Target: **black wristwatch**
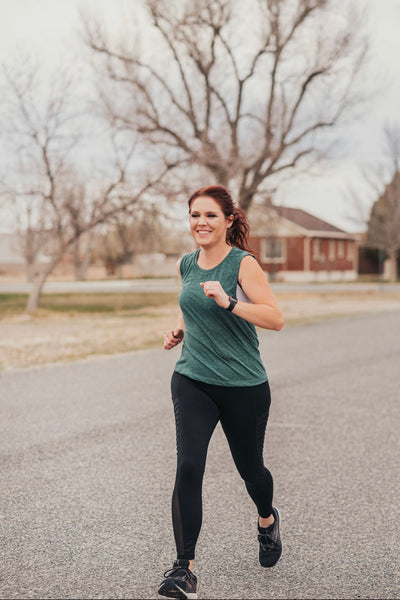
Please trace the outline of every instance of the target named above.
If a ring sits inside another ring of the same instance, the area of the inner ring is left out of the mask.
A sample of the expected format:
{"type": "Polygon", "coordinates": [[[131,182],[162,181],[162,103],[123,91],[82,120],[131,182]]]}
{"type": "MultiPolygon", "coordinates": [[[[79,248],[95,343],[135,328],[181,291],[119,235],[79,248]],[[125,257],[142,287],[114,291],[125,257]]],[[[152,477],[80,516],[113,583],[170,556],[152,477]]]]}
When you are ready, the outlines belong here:
{"type": "Polygon", "coordinates": [[[232,312],[234,308],[238,302],[237,298],[233,296],[229,296],[230,305],[225,309],[227,310],[231,312],[232,312]]]}

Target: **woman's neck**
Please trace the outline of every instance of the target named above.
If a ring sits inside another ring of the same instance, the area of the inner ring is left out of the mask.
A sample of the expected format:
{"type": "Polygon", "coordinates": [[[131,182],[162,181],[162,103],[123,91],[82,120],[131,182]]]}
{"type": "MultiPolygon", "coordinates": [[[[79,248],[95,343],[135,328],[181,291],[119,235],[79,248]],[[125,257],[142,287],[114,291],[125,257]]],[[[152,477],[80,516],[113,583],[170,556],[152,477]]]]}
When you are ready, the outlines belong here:
{"type": "Polygon", "coordinates": [[[232,248],[233,247],[225,243],[223,245],[219,245],[215,247],[200,247],[200,250],[198,258],[198,264],[201,268],[206,269],[210,269],[214,267],[220,263],[228,255],[232,248]]]}

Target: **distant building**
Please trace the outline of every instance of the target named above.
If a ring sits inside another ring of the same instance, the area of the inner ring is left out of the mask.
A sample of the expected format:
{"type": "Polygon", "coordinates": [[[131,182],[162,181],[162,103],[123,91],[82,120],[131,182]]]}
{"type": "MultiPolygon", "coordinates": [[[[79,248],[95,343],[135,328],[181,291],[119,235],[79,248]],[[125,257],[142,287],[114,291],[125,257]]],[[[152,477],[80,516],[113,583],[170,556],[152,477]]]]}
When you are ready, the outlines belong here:
{"type": "Polygon", "coordinates": [[[248,216],[251,227],[250,245],[254,250],[263,269],[275,280],[299,282],[305,281],[354,280],[358,274],[358,256],[356,236],[348,233],[313,215],[301,209],[284,207],[268,204],[266,205],[254,205],[250,210],[248,216]]]}

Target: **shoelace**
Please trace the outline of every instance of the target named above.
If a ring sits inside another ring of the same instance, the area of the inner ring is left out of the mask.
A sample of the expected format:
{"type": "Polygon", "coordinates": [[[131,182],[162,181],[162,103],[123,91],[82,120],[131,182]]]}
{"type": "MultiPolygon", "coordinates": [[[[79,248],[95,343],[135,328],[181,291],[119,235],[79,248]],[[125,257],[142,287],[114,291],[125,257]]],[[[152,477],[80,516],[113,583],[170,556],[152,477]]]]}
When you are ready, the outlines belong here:
{"type": "Polygon", "coordinates": [[[265,550],[272,549],[275,545],[275,541],[273,535],[266,533],[262,533],[264,534],[258,534],[258,539],[264,551],[265,550]]]}
{"type": "Polygon", "coordinates": [[[183,571],[182,575],[189,580],[191,580],[194,578],[194,574],[190,571],[190,569],[178,565],[168,570],[164,573],[164,577],[170,577],[174,575],[179,571],[183,571]]]}

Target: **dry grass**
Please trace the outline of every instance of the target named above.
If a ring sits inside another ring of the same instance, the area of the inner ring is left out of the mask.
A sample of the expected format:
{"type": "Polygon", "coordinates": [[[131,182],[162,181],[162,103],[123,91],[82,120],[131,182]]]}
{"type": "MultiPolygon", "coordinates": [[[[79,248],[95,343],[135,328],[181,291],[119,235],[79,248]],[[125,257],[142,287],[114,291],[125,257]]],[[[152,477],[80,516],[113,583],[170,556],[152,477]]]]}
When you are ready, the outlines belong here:
{"type": "MultiPolygon", "coordinates": [[[[10,310],[0,322],[0,369],[40,365],[53,362],[62,362],[86,358],[97,355],[108,355],[161,346],[164,331],[175,326],[177,313],[176,300],[171,296],[163,306],[144,307],[140,304],[128,310],[120,304],[119,311],[105,311],[105,299],[99,300],[102,305],[101,312],[84,312],[68,311],[64,304],[61,311],[50,309],[41,310],[36,317],[29,317],[18,311],[15,315],[10,310]]],[[[286,326],[301,322],[311,322],[317,319],[337,317],[338,316],[400,309],[400,294],[384,292],[353,292],[327,293],[319,291],[316,292],[288,292],[277,295],[281,307],[285,317],[286,326]]],[[[113,301],[115,306],[115,295],[113,301]]]]}
{"type": "Polygon", "coordinates": [[[141,311],[140,315],[132,316],[117,315],[111,316],[97,313],[84,315],[80,314],[48,313],[36,317],[16,316],[7,318],[0,322],[0,368],[23,367],[53,362],[74,360],[100,354],[114,354],[153,347],[160,344],[165,330],[176,325],[176,308],[167,307],[162,309],[155,308],[141,311]]]}
{"type": "Polygon", "coordinates": [[[325,318],[356,314],[371,313],[400,309],[400,293],[381,292],[371,291],[352,291],[344,290],[336,293],[322,291],[310,292],[290,292],[277,295],[280,306],[285,317],[286,323],[292,324],[299,321],[312,321],[316,318],[325,318]]]}

